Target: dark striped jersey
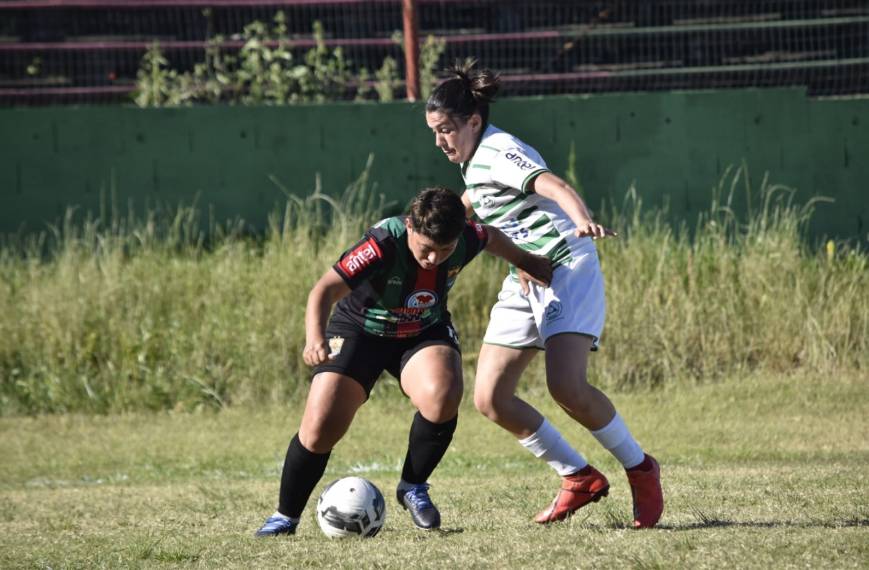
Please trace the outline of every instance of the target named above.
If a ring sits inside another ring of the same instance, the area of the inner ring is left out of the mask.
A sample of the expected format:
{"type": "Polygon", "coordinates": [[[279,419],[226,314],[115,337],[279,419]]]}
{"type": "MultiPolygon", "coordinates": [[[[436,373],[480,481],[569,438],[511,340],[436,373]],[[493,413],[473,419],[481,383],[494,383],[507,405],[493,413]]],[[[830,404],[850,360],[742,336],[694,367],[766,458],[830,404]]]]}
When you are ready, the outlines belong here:
{"type": "Polygon", "coordinates": [[[379,336],[401,338],[414,336],[432,325],[449,320],[447,296],[458,274],[486,245],[488,236],[483,225],[468,222],[460,236],[455,250],[447,260],[430,270],[423,269],[416,261],[408,245],[408,238],[404,215],[385,219],[367,231],[360,241],[344,253],[333,267],[353,291],[338,302],[332,318],[360,326],[365,332],[379,336]]]}

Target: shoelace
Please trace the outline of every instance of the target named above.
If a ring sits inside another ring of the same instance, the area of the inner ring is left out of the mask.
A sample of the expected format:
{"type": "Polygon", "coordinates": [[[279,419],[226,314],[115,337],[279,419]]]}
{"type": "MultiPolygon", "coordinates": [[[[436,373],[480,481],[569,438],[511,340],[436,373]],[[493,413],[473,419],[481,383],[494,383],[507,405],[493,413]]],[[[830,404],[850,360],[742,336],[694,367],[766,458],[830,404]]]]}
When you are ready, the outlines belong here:
{"type": "Polygon", "coordinates": [[[279,517],[270,517],[266,522],[264,528],[268,530],[274,530],[281,529],[293,526],[293,522],[279,517]]]}
{"type": "Polygon", "coordinates": [[[433,508],[433,504],[427,492],[430,487],[427,485],[419,485],[413,487],[406,491],[405,496],[412,504],[415,510],[422,510],[430,508],[433,508]]]}

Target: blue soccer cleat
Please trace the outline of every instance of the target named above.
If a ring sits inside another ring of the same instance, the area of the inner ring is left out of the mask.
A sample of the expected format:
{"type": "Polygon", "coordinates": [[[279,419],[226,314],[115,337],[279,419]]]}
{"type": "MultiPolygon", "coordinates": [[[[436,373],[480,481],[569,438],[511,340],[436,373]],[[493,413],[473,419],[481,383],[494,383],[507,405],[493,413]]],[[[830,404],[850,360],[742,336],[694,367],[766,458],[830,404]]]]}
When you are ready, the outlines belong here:
{"type": "Polygon", "coordinates": [[[298,521],[293,521],[287,518],[279,516],[272,516],[267,519],[263,525],[255,534],[256,537],[266,537],[284,535],[294,535],[298,525],[298,521]]]}
{"type": "Polygon", "coordinates": [[[411,516],[414,524],[417,528],[425,530],[431,530],[439,528],[441,523],[440,513],[431,500],[428,493],[429,485],[424,483],[412,487],[408,489],[399,489],[397,492],[397,499],[400,505],[406,510],[410,511],[411,516]]]}

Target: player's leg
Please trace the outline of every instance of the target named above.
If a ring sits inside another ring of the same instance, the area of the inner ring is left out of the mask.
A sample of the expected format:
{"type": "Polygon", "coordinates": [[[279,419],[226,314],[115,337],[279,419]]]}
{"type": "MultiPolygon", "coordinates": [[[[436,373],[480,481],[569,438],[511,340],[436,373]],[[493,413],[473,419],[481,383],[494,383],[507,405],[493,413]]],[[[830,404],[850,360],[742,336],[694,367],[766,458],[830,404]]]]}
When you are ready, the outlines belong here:
{"type": "Polygon", "coordinates": [[[546,340],[546,358],[547,386],[554,399],[571,417],[591,431],[593,436],[620,461],[627,471],[634,498],[634,524],[638,527],[650,527],[656,524],[663,510],[663,499],[659,478],[659,469],[654,458],[644,453],[608,397],[601,391],[587,382],[587,364],[593,341],[591,337],[579,334],[558,334],[546,340]]]}
{"type": "Polygon", "coordinates": [[[543,422],[543,416],[534,408],[516,395],[519,379],[526,368],[539,351],[535,348],[516,348],[484,343],[480,348],[474,386],[474,404],[477,410],[490,420],[514,435],[518,439],[527,438],[535,432],[543,422]]]}
{"type": "Polygon", "coordinates": [[[548,388],[553,397],[570,416],[592,432],[596,439],[620,461],[627,470],[634,496],[635,526],[647,527],[656,524],[664,507],[656,460],[644,453],[607,396],[589,383],[587,375],[588,359],[596,339],[600,337],[605,319],[604,282],[596,253],[587,253],[579,256],[569,267],[558,268],[554,274],[551,287],[545,290],[539,312],[541,336],[545,339],[547,379],[548,388]]]}
{"type": "Polygon", "coordinates": [[[278,509],[256,534],[260,536],[272,536],[280,534],[293,534],[305,505],[324,472],[332,449],[347,431],[358,409],[367,399],[366,389],[353,378],[333,372],[321,372],[313,378],[299,432],[292,438],[287,451],[282,473],[278,509]]]}
{"type": "Polygon", "coordinates": [[[537,522],[546,523],[565,518],[586,504],[606,494],[608,484],[605,478],[587,464],[586,459],[567,442],[555,427],[534,408],[515,394],[519,378],[536,353],[543,347],[531,298],[543,297],[543,290],[533,286],[530,295],[521,295],[517,284],[508,278],[504,282],[498,301],[492,309],[491,317],[480,353],[476,375],[474,396],[477,409],[487,417],[514,435],[527,450],[550,466],[562,479],[561,487],[554,501],[534,518],[537,522]],[[576,477],[584,477],[576,482],[576,477]]]}
{"type": "Polygon", "coordinates": [[[440,514],[428,494],[428,479],[442,458],[452,440],[457,424],[458,410],[463,390],[461,360],[457,345],[450,344],[431,344],[418,349],[408,356],[400,374],[402,388],[418,411],[414,415],[408,439],[408,448],[396,494],[399,504],[410,511],[414,524],[419,528],[427,530],[440,527],[440,514]]]}

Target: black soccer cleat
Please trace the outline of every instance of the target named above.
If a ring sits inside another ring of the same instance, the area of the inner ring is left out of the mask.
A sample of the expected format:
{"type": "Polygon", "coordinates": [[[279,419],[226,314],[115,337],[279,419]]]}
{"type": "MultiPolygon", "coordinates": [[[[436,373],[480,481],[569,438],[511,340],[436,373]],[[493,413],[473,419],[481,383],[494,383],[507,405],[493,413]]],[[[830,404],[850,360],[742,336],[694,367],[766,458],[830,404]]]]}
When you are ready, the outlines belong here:
{"type": "Polygon", "coordinates": [[[418,528],[424,530],[431,530],[439,528],[441,524],[440,514],[438,510],[432,502],[428,492],[430,485],[423,483],[402,491],[401,489],[397,490],[397,501],[404,509],[410,512],[414,525],[418,528]]]}

